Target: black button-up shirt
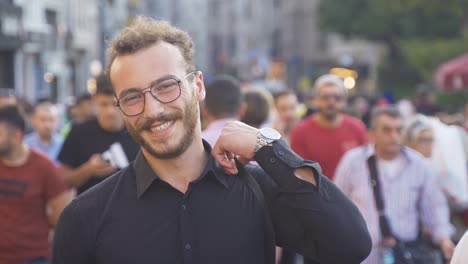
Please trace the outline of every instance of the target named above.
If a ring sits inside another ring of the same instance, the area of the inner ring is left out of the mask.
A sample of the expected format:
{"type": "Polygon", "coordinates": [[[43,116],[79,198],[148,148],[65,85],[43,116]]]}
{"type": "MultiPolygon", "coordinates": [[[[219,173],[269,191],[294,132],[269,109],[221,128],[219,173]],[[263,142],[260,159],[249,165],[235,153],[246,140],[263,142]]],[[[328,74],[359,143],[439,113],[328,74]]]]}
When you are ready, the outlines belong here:
{"type": "MultiPolygon", "coordinates": [[[[63,212],[56,228],[54,243],[54,264],[118,264],[123,263],[154,264],[158,263],[237,264],[273,264],[275,244],[294,250],[320,263],[360,263],[370,252],[371,244],[365,223],[357,208],[330,182],[322,176],[316,163],[303,160],[292,152],[281,140],[268,147],[264,147],[254,156],[260,167],[251,165],[241,168],[237,176],[227,175],[211,156],[201,176],[190,184],[186,194],[182,193],[159,178],[152,170],[141,152],[131,165],[75,199],[63,212]],[[315,171],[318,187],[297,178],[294,174],[295,168],[308,166],[315,171]]],[[[205,143],[206,151],[210,151],[209,145],[205,143]]]]}

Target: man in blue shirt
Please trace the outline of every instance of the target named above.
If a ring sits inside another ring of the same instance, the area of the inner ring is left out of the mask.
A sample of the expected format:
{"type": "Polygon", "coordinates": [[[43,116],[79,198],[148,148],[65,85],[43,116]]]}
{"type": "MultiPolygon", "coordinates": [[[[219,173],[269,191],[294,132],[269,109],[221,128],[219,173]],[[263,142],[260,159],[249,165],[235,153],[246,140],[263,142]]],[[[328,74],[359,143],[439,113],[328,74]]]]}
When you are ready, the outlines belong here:
{"type": "Polygon", "coordinates": [[[32,119],[32,124],[35,131],[25,135],[24,142],[31,147],[42,152],[51,159],[57,163],[57,157],[63,143],[63,138],[57,133],[58,119],[58,111],[57,107],[53,104],[49,102],[42,102],[35,107],[32,119]]]}

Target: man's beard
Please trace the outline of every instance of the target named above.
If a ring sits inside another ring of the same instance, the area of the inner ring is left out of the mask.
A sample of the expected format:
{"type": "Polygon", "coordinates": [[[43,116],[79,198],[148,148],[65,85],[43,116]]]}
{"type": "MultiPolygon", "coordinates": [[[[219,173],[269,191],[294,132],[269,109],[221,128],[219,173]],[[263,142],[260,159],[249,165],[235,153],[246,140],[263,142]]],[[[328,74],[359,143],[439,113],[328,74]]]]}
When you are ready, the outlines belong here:
{"type": "Polygon", "coordinates": [[[327,120],[332,121],[336,119],[340,112],[341,111],[335,110],[324,109],[319,111],[322,116],[327,120]]]}
{"type": "Polygon", "coordinates": [[[8,143],[4,144],[6,145],[0,146],[0,158],[6,158],[10,156],[13,150],[13,148],[12,144],[8,143]]]}
{"type": "Polygon", "coordinates": [[[38,133],[40,139],[42,140],[49,141],[51,140],[53,136],[53,132],[51,131],[45,131],[45,132],[43,131],[42,133],[38,133]]]}
{"type": "Polygon", "coordinates": [[[147,141],[142,137],[141,133],[146,130],[149,130],[152,125],[156,122],[165,123],[169,121],[176,121],[183,118],[180,112],[169,114],[163,114],[158,117],[145,120],[144,123],[135,127],[127,124],[127,128],[129,133],[137,143],[151,155],[157,159],[172,159],[178,157],[186,151],[193,141],[194,137],[194,132],[197,124],[198,112],[197,100],[193,100],[191,105],[186,103],[184,110],[186,116],[183,120],[183,126],[185,130],[184,134],[181,139],[177,144],[175,148],[166,150],[159,151],[152,147],[151,143],[147,141]]]}

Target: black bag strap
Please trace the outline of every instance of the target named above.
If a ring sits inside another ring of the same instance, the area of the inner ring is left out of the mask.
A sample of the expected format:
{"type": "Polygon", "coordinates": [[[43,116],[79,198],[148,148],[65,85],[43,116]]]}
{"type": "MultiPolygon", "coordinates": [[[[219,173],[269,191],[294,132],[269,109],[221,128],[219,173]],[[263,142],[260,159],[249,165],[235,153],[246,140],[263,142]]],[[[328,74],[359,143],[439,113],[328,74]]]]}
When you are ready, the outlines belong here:
{"type": "Polygon", "coordinates": [[[237,170],[238,168],[238,175],[246,184],[253,193],[262,208],[264,212],[265,222],[266,226],[265,231],[264,241],[265,247],[265,263],[275,263],[275,250],[276,242],[274,230],[273,225],[268,206],[265,200],[263,192],[260,187],[257,181],[253,177],[237,159],[235,159],[237,170]]]}
{"type": "Polygon", "coordinates": [[[372,185],[375,202],[379,216],[380,230],[383,237],[395,237],[392,232],[389,223],[388,219],[385,213],[384,201],[383,201],[380,182],[379,180],[377,167],[376,160],[376,156],[372,155],[367,159],[367,163],[370,175],[371,185],[372,185]]]}

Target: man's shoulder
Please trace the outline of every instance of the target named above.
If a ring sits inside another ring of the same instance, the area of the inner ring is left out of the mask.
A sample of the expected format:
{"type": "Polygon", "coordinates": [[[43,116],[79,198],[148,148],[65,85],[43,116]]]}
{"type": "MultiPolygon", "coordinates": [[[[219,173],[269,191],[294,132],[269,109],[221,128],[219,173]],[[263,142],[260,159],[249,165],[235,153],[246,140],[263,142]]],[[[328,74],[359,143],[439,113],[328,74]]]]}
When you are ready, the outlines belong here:
{"type": "Polygon", "coordinates": [[[57,133],[53,135],[52,139],[54,143],[55,144],[59,144],[61,145],[64,141],[64,137],[60,134],[57,133]]]}
{"type": "Polygon", "coordinates": [[[317,126],[317,124],[314,118],[314,115],[312,115],[302,120],[295,126],[294,130],[299,131],[304,131],[309,130],[317,126]]]}
{"type": "Polygon", "coordinates": [[[30,152],[29,157],[26,163],[21,166],[27,171],[28,177],[34,177],[42,179],[49,179],[53,178],[62,177],[58,169],[56,164],[45,154],[30,147],[30,152]]]}
{"type": "Polygon", "coordinates": [[[35,141],[37,133],[36,135],[36,132],[31,132],[27,134],[26,134],[23,139],[23,142],[27,143],[25,144],[29,144],[34,141],[35,141]]]}
{"type": "Polygon", "coordinates": [[[426,166],[428,162],[427,161],[420,153],[413,149],[405,146],[403,146],[403,152],[406,157],[413,163],[415,163],[418,165],[426,166]]]}
{"type": "Polygon", "coordinates": [[[365,126],[363,122],[359,119],[353,116],[347,114],[343,114],[343,123],[345,128],[349,129],[350,127],[353,128],[362,130],[365,129],[365,126]]]}
{"type": "Polygon", "coordinates": [[[91,120],[87,120],[81,123],[76,123],[72,124],[71,131],[71,133],[76,132],[74,133],[78,132],[80,133],[87,132],[95,133],[95,131],[99,129],[99,127],[97,119],[89,119],[91,120]]]}
{"type": "Polygon", "coordinates": [[[36,132],[32,132],[27,134],[26,134],[23,139],[23,141],[26,145],[33,146],[38,146],[39,144],[39,140],[38,136],[36,132]]]}
{"type": "Polygon", "coordinates": [[[56,167],[55,163],[45,154],[39,151],[32,148],[30,148],[30,157],[28,161],[28,162],[32,163],[35,167],[38,167],[38,169],[51,168],[55,169],[56,167]]]}
{"type": "Polygon", "coordinates": [[[113,174],[91,188],[86,191],[75,198],[75,200],[81,200],[96,199],[101,196],[104,197],[117,186],[118,182],[128,174],[131,167],[130,166],[132,165],[130,165],[113,174]]]}
{"type": "MultiPolygon", "coordinates": [[[[268,174],[262,167],[256,163],[250,163],[245,166],[246,170],[260,186],[275,186],[276,184],[268,174]]],[[[251,185],[247,182],[249,181],[244,181],[244,184],[251,185]]],[[[231,177],[234,178],[240,178],[238,177],[231,177]]]]}
{"type": "Polygon", "coordinates": [[[367,145],[363,145],[363,146],[356,147],[349,150],[344,154],[342,160],[344,160],[348,162],[356,162],[362,160],[362,161],[367,159],[366,158],[368,147],[367,145]]]}
{"type": "Polygon", "coordinates": [[[74,198],[72,202],[74,209],[81,212],[86,214],[87,211],[92,210],[96,213],[103,210],[109,200],[116,189],[120,187],[119,182],[127,175],[131,165],[115,173],[86,191],[74,198]]]}

